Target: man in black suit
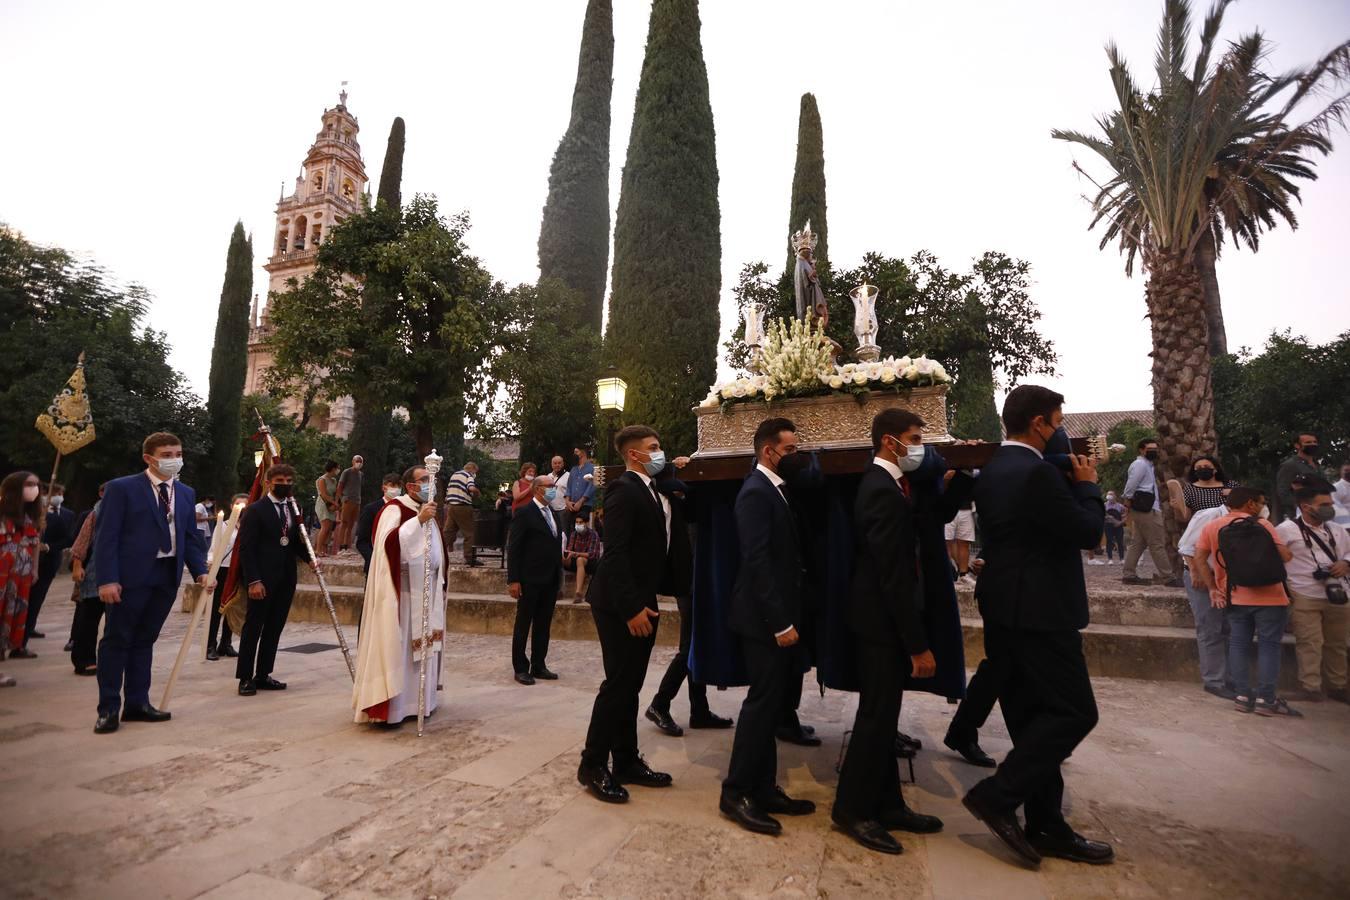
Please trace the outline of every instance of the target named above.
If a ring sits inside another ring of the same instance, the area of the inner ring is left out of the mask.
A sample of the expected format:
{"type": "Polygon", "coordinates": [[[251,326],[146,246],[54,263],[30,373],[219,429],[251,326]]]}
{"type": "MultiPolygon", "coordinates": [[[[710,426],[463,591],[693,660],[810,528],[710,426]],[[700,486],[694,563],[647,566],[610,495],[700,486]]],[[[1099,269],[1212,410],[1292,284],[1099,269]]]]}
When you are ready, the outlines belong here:
{"type": "Polygon", "coordinates": [[[799,450],[795,425],[784,417],[762,421],[754,436],[756,466],[745,479],[734,503],[741,563],[732,593],[728,625],[740,638],[750,686],[738,717],[728,773],[723,784],[718,809],[750,832],[775,835],[781,833],[781,824],[769,814],[807,815],[816,811],[812,801],[791,798],[776,784],[777,752],[775,733],[784,709],[789,680],[798,676],[797,627],[803,613],[803,554],[797,529],[778,470],[781,461],[799,450]]]}
{"type": "Polygon", "coordinates": [[[615,444],[627,471],[605,486],[605,553],[588,589],[587,597],[600,641],[605,675],[596,696],[577,779],[603,802],[623,803],[630,799],[624,784],[667,788],[672,782],[670,774],[653,771],[637,753],[637,723],[640,690],[644,682],[658,624],[657,592],[668,576],[671,536],[671,504],[654,489],[652,480],[667,464],[656,432],[647,426],[635,425],[623,428],[615,437],[615,444]]]}
{"type": "Polygon", "coordinates": [[[916,470],[924,461],[923,420],[910,410],[894,408],[881,411],[872,422],[873,464],[863,473],[854,504],[855,557],[846,621],[853,634],[861,690],[852,736],[841,770],[832,817],[840,828],[867,848],[898,855],[903,847],[888,833],[888,829],[928,834],[942,830],[941,820],[909,810],[901,794],[895,743],[905,677],[926,678],[934,676],[937,667],[921,617],[923,601],[912,487],[905,473],[916,470]]]}
{"type": "Polygon", "coordinates": [[[516,682],[532,686],[536,679],[555,680],[559,677],[546,667],[551,623],[561,583],[561,538],[550,505],[557,495],[553,477],[546,475],[538,477],[532,482],[533,494],[531,501],[520,507],[511,521],[507,549],[508,589],[517,606],[512,645],[512,660],[516,682]],[[527,637],[531,638],[531,654],[527,657],[525,650],[527,637]]]}
{"type": "Polygon", "coordinates": [[[239,696],[253,696],[260,690],[286,690],[286,684],[272,677],[279,640],[287,619],[297,584],[296,558],[314,565],[300,533],[300,522],[291,501],[295,473],[291,466],[279,463],[271,466],[266,473],[268,493],[245,510],[235,554],[241,566],[242,582],[247,585],[248,607],[241,635],[236,673],[239,696]]]}
{"type": "Polygon", "coordinates": [[[984,538],[982,567],[975,594],[984,620],[985,654],[1003,677],[998,697],[1014,745],[994,775],[980,782],[962,799],[967,808],[1024,861],[1035,867],[1043,855],[1099,864],[1113,861],[1111,845],[1089,840],[1074,832],[1063,818],[1061,764],[1096,725],[1098,713],[1082,649],[1081,629],[1088,625],[1088,605],[1080,551],[1098,546],[1106,517],[1093,462],[1082,456],[1072,456],[1071,480],[1043,458],[1044,448],[1062,421],[1062,395],[1041,386],[1021,385],[1008,395],[1002,412],[1008,438],[981,472],[974,494],[984,538]],[[1018,806],[1025,807],[1025,832],[1015,814],[1018,806]]]}

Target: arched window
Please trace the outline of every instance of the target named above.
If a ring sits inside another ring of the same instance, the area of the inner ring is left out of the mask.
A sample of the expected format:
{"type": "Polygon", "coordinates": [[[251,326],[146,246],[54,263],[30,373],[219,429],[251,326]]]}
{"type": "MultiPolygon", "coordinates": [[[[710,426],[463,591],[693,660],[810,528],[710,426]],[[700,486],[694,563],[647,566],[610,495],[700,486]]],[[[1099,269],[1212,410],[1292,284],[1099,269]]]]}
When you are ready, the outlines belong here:
{"type": "Polygon", "coordinates": [[[279,230],[277,240],[277,253],[283,253],[287,252],[288,238],[288,229],[284,227],[279,230]]]}
{"type": "Polygon", "coordinates": [[[311,246],[316,248],[320,244],[321,232],[321,224],[315,223],[311,229],[311,246]]]}
{"type": "Polygon", "coordinates": [[[353,183],[348,179],[344,179],[342,186],[342,194],[344,198],[350,201],[355,199],[355,191],[353,183]]]}
{"type": "Polygon", "coordinates": [[[302,215],[296,218],[294,229],[295,238],[293,249],[297,251],[305,250],[305,244],[307,225],[307,218],[302,215]]]}

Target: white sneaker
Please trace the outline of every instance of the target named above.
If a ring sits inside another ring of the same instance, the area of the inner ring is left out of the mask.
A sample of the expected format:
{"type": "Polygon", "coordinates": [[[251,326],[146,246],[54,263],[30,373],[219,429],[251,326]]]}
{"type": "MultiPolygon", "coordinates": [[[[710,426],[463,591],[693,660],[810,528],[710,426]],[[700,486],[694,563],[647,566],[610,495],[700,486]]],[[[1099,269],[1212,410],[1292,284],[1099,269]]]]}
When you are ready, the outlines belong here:
{"type": "Polygon", "coordinates": [[[1094,558],[1086,560],[1086,565],[1100,566],[1108,564],[1100,560],[1094,558]]]}

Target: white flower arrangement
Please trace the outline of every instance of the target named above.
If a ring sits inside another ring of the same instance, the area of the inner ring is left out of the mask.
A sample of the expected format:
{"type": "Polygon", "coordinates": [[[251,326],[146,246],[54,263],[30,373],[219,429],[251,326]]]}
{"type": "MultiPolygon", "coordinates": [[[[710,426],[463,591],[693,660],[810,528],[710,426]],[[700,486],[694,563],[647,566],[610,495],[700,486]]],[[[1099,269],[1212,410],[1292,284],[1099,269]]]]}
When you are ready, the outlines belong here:
{"type": "Polygon", "coordinates": [[[736,402],[760,401],[769,402],[775,399],[844,393],[859,395],[875,390],[903,391],[915,388],[952,384],[952,379],[941,364],[924,356],[888,357],[878,361],[834,365],[830,355],[830,345],[818,323],[793,319],[786,325],[780,320],[773,323],[762,351],[763,374],[730,380],[712,386],[708,395],[699,405],[704,408],[714,408],[736,402]]]}

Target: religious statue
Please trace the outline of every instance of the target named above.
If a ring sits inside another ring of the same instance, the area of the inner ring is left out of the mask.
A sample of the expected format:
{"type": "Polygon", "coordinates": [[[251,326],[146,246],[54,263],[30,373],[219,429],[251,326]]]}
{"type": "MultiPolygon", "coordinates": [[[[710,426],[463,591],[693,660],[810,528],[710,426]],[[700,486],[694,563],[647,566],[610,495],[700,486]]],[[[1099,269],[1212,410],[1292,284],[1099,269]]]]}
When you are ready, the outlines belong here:
{"type": "Polygon", "coordinates": [[[750,352],[749,369],[758,374],[760,362],[760,349],[765,337],[763,326],[763,311],[754,305],[746,306],[744,313],[745,328],[744,333],[744,341],[750,352]]]}
{"type": "Polygon", "coordinates": [[[792,249],[796,255],[796,266],[794,278],[794,286],[796,305],[796,316],[800,319],[806,319],[809,312],[822,322],[822,327],[828,325],[828,307],[818,280],[813,254],[819,239],[811,230],[809,219],[802,230],[793,234],[791,238],[792,249]]]}
{"type": "Polygon", "coordinates": [[[864,279],[864,283],[850,292],[850,297],[853,302],[855,311],[854,333],[859,343],[857,354],[860,361],[873,361],[879,358],[879,347],[875,344],[879,328],[875,309],[879,291],[878,287],[870,285],[864,279]]]}

